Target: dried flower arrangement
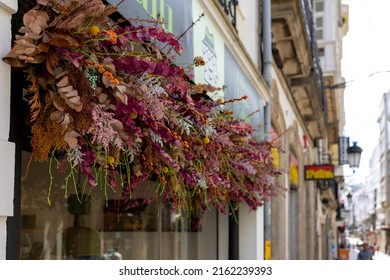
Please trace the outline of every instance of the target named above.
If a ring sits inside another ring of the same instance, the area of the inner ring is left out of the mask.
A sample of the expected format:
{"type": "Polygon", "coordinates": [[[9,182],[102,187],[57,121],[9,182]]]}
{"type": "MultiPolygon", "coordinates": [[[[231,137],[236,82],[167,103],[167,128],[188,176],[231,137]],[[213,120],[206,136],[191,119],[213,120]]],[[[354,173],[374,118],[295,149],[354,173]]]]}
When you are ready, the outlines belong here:
{"type": "MultiPolygon", "coordinates": [[[[200,216],[209,205],[213,205],[222,212],[226,212],[226,206],[246,202],[251,209],[255,209],[276,192],[274,178],[282,173],[274,166],[271,150],[273,142],[257,142],[252,139],[253,127],[244,120],[235,118],[223,105],[240,99],[214,101],[207,97],[207,92],[222,90],[206,84],[196,84],[191,81],[184,68],[177,66],[171,53],[181,54],[183,50],[178,37],[166,32],[157,21],[155,26],[134,25],[128,21],[125,27],[112,21],[109,15],[116,11],[115,7],[107,6],[99,0],[84,1],[60,0],[37,0],[37,6],[24,14],[22,27],[11,52],[2,59],[13,67],[21,67],[28,72],[33,156],[36,161],[50,161],[50,169],[54,167],[54,163],[72,179],[77,174],[85,175],[84,192],[95,188],[119,190],[130,200],[133,190],[147,179],[158,183],[151,200],[159,197],[168,202],[173,209],[184,211],[192,216],[200,216]]],[[[193,67],[206,64],[201,57],[195,57],[193,67]]]]}

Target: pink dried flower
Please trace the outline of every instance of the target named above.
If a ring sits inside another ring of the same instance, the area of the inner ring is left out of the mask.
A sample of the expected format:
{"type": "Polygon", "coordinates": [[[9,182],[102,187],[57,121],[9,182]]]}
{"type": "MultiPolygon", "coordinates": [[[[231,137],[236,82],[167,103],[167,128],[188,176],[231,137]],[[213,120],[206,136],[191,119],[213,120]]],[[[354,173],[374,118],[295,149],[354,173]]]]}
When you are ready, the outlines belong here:
{"type": "Polygon", "coordinates": [[[103,110],[103,105],[99,104],[93,104],[91,108],[91,114],[93,122],[90,129],[86,132],[92,136],[92,142],[102,146],[107,152],[109,149],[109,145],[114,143],[114,141],[117,136],[117,131],[115,131],[114,127],[117,120],[114,119],[114,114],[103,110]]]}

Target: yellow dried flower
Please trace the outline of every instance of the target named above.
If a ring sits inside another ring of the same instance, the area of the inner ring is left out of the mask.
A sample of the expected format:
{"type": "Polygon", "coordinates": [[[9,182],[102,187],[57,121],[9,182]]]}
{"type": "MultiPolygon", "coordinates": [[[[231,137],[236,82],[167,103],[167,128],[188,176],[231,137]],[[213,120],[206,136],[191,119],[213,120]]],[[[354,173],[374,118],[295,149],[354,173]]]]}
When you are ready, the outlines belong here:
{"type": "Polygon", "coordinates": [[[109,155],[107,159],[107,162],[111,165],[113,165],[115,161],[115,158],[114,157],[109,155]]]}
{"type": "Polygon", "coordinates": [[[98,26],[94,25],[93,25],[89,28],[89,32],[94,36],[98,35],[100,32],[100,28],[98,26]]]}

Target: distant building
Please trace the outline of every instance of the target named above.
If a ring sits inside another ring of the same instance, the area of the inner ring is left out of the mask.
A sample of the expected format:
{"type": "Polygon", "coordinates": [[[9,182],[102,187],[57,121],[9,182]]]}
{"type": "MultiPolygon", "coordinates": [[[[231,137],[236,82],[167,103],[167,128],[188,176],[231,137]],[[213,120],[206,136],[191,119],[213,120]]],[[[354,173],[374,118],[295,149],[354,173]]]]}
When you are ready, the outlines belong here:
{"type": "Polygon", "coordinates": [[[389,119],[390,113],[390,92],[386,92],[383,96],[380,106],[380,114],[378,119],[380,132],[379,147],[380,161],[380,190],[377,191],[377,195],[379,199],[377,202],[377,209],[375,217],[381,226],[380,242],[382,250],[389,252],[390,248],[390,171],[390,123],[389,119]]]}

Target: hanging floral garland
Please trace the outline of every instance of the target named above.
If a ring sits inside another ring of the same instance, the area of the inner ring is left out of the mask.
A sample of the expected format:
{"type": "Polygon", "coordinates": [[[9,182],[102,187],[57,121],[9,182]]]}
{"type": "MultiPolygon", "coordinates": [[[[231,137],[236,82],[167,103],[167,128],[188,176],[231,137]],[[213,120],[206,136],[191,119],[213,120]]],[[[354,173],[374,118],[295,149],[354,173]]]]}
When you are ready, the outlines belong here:
{"type": "MultiPolygon", "coordinates": [[[[273,144],[269,142],[257,142],[252,139],[253,127],[244,120],[235,118],[223,105],[241,100],[215,101],[207,97],[207,92],[222,90],[206,84],[196,84],[191,81],[183,68],[176,65],[172,53],[182,54],[183,50],[178,38],[167,32],[156,22],[155,26],[134,25],[128,22],[125,27],[112,21],[109,16],[116,11],[115,7],[104,5],[100,0],[82,1],[38,0],[36,6],[23,15],[23,25],[10,53],[2,59],[13,67],[21,67],[28,72],[33,156],[36,161],[47,161],[72,175],[83,174],[86,178],[84,186],[86,190],[96,188],[119,190],[130,200],[133,190],[147,179],[158,183],[150,200],[161,198],[169,203],[175,209],[200,216],[209,205],[214,205],[222,212],[226,212],[226,206],[246,202],[251,210],[261,206],[277,189],[273,179],[281,173],[274,165],[271,151],[273,144]]],[[[205,63],[201,57],[195,57],[193,66],[201,66],[205,63]]]]}

